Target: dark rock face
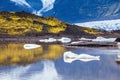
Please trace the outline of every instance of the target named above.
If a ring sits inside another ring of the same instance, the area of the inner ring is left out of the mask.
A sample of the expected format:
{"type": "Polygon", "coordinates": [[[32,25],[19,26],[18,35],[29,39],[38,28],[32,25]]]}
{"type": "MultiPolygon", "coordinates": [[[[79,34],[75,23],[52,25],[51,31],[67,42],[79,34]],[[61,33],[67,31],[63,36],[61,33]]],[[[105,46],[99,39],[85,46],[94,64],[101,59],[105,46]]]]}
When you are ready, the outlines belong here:
{"type": "Polygon", "coordinates": [[[117,37],[116,42],[120,42],[120,38],[118,38],[117,37]]]}

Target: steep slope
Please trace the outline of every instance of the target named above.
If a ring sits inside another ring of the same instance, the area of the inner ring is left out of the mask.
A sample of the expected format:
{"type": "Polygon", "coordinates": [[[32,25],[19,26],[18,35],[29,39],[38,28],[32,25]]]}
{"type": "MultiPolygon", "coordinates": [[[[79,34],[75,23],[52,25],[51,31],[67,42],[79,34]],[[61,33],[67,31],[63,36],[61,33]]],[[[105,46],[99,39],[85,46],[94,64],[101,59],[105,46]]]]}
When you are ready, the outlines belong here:
{"type": "Polygon", "coordinates": [[[36,15],[24,12],[9,12],[1,11],[0,14],[0,35],[3,36],[41,36],[50,35],[63,36],[61,35],[67,36],[80,37],[84,36],[89,37],[95,37],[97,35],[104,34],[104,33],[99,31],[95,29],[90,28],[78,27],[79,26],[69,24],[61,21],[55,18],[51,17],[44,17],[36,16],[36,15]]]}

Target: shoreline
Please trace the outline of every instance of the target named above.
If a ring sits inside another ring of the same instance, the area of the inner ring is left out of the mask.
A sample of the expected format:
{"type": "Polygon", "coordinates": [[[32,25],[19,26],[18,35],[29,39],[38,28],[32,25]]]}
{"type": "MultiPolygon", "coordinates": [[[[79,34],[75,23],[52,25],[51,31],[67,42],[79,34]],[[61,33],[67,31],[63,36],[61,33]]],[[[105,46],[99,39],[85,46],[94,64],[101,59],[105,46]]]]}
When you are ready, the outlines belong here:
{"type": "MultiPolygon", "coordinates": [[[[55,42],[47,43],[41,42],[38,40],[48,38],[50,37],[55,38],[60,38],[60,36],[55,37],[57,36],[45,36],[33,37],[29,36],[31,37],[28,36],[26,37],[3,37],[5,38],[1,37],[0,38],[0,42],[1,44],[4,43],[2,44],[7,43],[30,43],[45,44],[60,44],[64,46],[64,47],[75,48],[113,48],[117,49],[118,48],[117,43],[118,42],[86,42],[88,41],[77,43],[78,44],[65,43],[55,42]]],[[[72,40],[72,42],[76,41],[77,37],[76,39],[72,37],[70,37],[72,40]]]]}

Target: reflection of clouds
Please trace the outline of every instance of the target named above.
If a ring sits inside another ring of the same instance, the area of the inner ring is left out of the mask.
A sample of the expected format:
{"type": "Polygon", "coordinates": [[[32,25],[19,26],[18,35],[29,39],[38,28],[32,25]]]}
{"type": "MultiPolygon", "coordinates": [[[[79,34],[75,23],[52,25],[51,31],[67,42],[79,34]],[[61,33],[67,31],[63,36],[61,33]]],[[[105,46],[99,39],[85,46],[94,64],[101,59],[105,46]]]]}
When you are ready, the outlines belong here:
{"type": "Polygon", "coordinates": [[[23,78],[21,79],[21,76],[27,72],[27,70],[31,67],[29,66],[25,66],[27,67],[22,67],[16,68],[12,70],[11,71],[6,73],[4,72],[0,74],[0,79],[2,80],[23,80],[23,78]]]}
{"type": "Polygon", "coordinates": [[[32,69],[32,65],[31,65],[24,67],[19,67],[14,69],[7,73],[4,72],[0,74],[0,79],[3,80],[61,80],[61,78],[57,72],[55,66],[55,64],[51,61],[44,61],[42,62],[44,66],[44,67],[42,71],[39,71],[35,73],[30,74],[32,75],[27,75],[27,77],[25,73],[27,73],[28,72],[31,67],[32,69]],[[21,77],[24,76],[26,77],[21,77]]]}
{"type": "Polygon", "coordinates": [[[33,73],[29,80],[61,80],[61,78],[57,72],[54,64],[52,61],[43,61],[43,63],[44,67],[42,71],[34,74],[33,73]]]}

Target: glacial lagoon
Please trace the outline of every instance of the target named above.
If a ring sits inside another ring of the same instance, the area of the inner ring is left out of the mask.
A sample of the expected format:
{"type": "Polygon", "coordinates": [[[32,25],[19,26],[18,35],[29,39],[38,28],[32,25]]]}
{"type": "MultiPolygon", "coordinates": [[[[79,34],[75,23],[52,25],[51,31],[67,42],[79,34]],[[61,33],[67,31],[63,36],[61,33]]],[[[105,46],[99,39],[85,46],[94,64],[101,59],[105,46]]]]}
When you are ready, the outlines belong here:
{"type": "Polygon", "coordinates": [[[115,58],[116,59],[118,54],[120,54],[120,50],[118,49],[111,49],[103,48],[105,49],[91,48],[70,48],[63,46],[60,44],[48,44],[50,45],[44,44],[39,44],[42,46],[37,48],[31,49],[24,49],[24,47],[23,47],[25,43],[1,43],[0,46],[0,80],[119,80],[120,78],[119,73],[120,75],[120,65],[115,62],[115,58]],[[76,54],[86,54],[94,56],[100,56],[100,60],[95,60],[87,62],[82,61],[78,60],[73,61],[72,63],[68,63],[64,62],[63,56],[65,52],[70,51],[76,54]]]}

